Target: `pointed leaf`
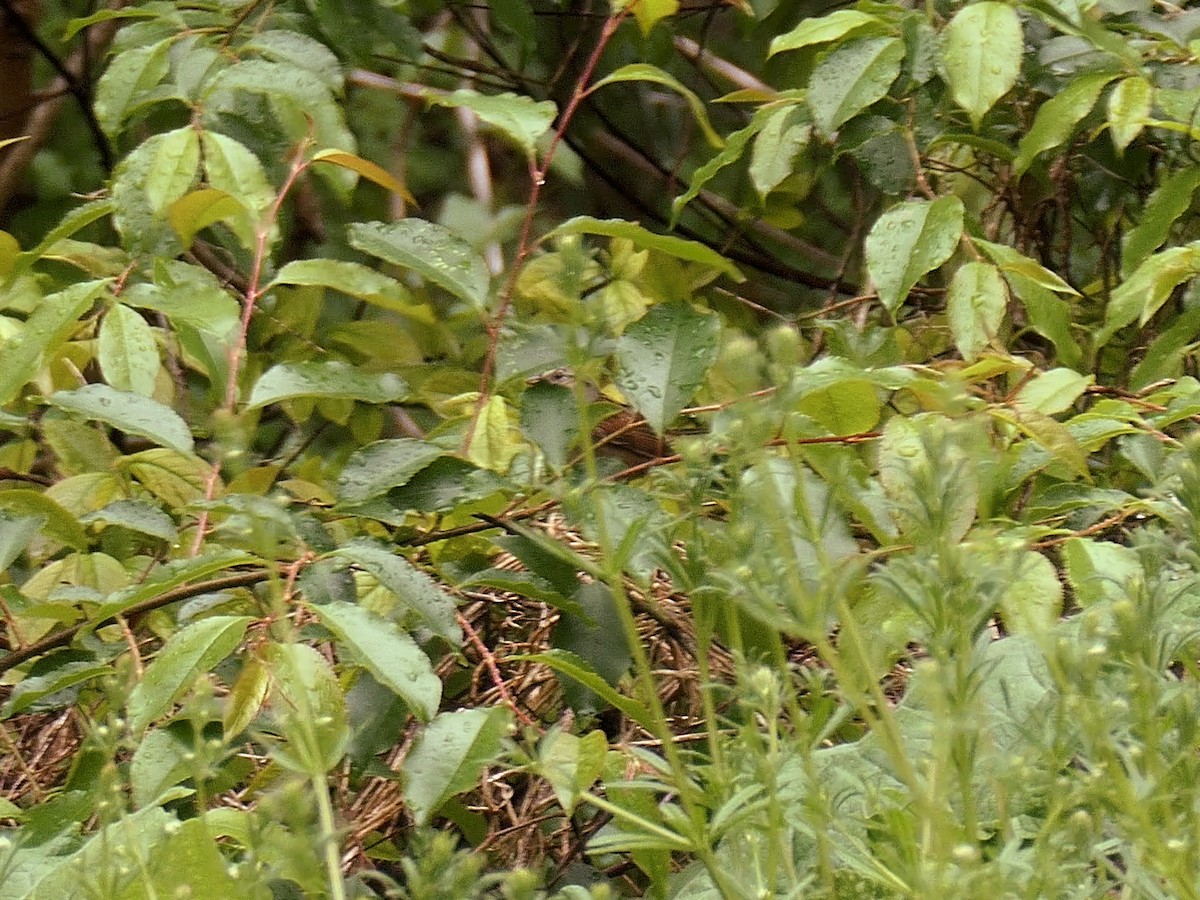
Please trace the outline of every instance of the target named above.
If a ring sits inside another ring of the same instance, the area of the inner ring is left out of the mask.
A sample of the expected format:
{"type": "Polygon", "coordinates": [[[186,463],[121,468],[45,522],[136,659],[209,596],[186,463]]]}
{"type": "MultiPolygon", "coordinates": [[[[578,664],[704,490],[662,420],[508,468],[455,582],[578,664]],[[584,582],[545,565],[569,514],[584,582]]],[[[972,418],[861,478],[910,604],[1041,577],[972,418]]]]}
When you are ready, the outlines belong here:
{"type": "Polygon", "coordinates": [[[337,150],[324,150],[314,154],[312,161],[329,163],[354,172],[362,176],[404,199],[409,204],[416,205],[416,200],[399,180],[389,172],[378,165],[348,152],[337,150]]]}
{"type": "Polygon", "coordinates": [[[688,303],[674,302],[655,306],[643,318],[629,326],[618,341],[616,355],[618,367],[616,381],[619,389],[660,436],[692,397],[718,354],[721,324],[717,316],[697,312],[688,303]]]}
{"type": "Polygon", "coordinates": [[[958,105],[967,111],[976,128],[988,110],[1013,87],[1019,73],[1024,52],[1022,27],[1016,11],[1009,5],[997,2],[979,2],[962,7],[942,33],[942,61],[953,98],[958,105]]]}
{"type": "Polygon", "coordinates": [[[624,66],[598,81],[589,88],[587,93],[592,93],[605,86],[616,83],[632,81],[645,81],[659,84],[682,95],[690,107],[692,113],[710,145],[716,148],[722,147],[724,142],[711,125],[703,101],[692,91],[673,76],[654,65],[643,63],[632,63],[624,66]]]}
{"type": "Polygon", "coordinates": [[[392,373],[370,374],[338,360],[285,363],[273,367],[263,374],[254,385],[247,403],[248,410],[285,400],[300,398],[346,398],[371,403],[386,403],[398,401],[408,394],[408,386],[400,377],[392,373]]]}
{"type": "Polygon", "coordinates": [[[185,247],[190,247],[198,233],[214,224],[247,215],[247,211],[238,200],[224,191],[209,187],[191,191],[173,202],[167,209],[167,220],[185,247]]]}
{"type": "Polygon", "coordinates": [[[1188,165],[1160,182],[1143,208],[1140,222],[1123,236],[1121,273],[1126,278],[1157,249],[1168,239],[1173,228],[1183,219],[1183,215],[1191,206],[1196,190],[1200,185],[1200,166],[1188,165]]]}
{"type": "Polygon", "coordinates": [[[631,719],[649,730],[654,728],[654,719],[648,708],[640,702],[622,694],[612,687],[582,659],[564,650],[552,650],[541,653],[514,655],[507,658],[513,661],[527,661],[545,664],[558,673],[579,682],[585,687],[597,694],[604,701],[619,710],[631,719]]]}
{"type": "Polygon", "coordinates": [[[172,409],[148,397],[117,390],[102,384],[91,384],[72,391],[59,391],[47,398],[49,404],[63,410],[102,422],[124,433],[143,437],[161,446],[184,453],[190,453],[193,448],[193,439],[187,423],[172,409]]]}
{"type": "Polygon", "coordinates": [[[309,607],[341,643],[353,651],[352,661],[361,663],[377,681],[395,693],[423,721],[428,721],[436,714],[441,698],[442,683],[434,672],[429,658],[409,635],[381,617],[360,606],[341,601],[309,607]]]}
{"type": "Polygon", "coordinates": [[[830,135],[841,125],[885,96],[888,89],[898,76],[905,53],[904,42],[897,38],[879,37],[853,40],[839,46],[823,58],[813,71],[809,84],[808,100],[817,124],[823,134],[830,135]]]}
{"type": "Polygon", "coordinates": [[[462,635],[455,618],[456,606],[454,599],[442,590],[432,578],[384,545],[360,540],[339,549],[333,555],[350,561],[366,571],[395,596],[404,606],[417,614],[424,625],[456,646],[461,645],[462,635]]]}
{"type": "Polygon", "coordinates": [[[439,715],[426,727],[405,759],[402,768],[405,786],[405,796],[418,826],[428,825],[436,812],[452,796],[475,787],[485,766],[495,760],[501,750],[501,741],[509,727],[509,712],[502,708],[460,710],[439,715]]]}
{"type": "Polygon", "coordinates": [[[1018,176],[1024,173],[1040,153],[1060,146],[1068,139],[1078,124],[1094,107],[1103,88],[1116,77],[1115,73],[1103,74],[1086,74],[1077,76],[1060,92],[1039,107],[1032,125],[1019,144],[1017,157],[1014,163],[1014,173],[1018,176]]]}
{"type": "Polygon", "coordinates": [[[157,346],[152,329],[142,316],[122,303],[109,308],[100,329],[98,344],[98,358],[105,380],[115,389],[148,397],[153,394],[160,363],[157,346]]]}
{"type": "Polygon", "coordinates": [[[464,240],[442,226],[422,220],[409,218],[393,224],[374,222],[351,224],[348,230],[348,242],[356,249],[415,272],[454,295],[480,308],[484,307],[488,299],[489,276],[487,267],[481,256],[464,240]]]}
{"type": "Polygon", "coordinates": [[[130,729],[135,734],[140,734],[154,720],[167,711],[176,700],[202,675],[231,653],[239,645],[252,617],[215,616],[194,622],[171,636],[146,669],[141,681],[133,688],[127,704],[130,729]]]}
{"type": "Polygon", "coordinates": [[[1141,132],[1150,116],[1152,106],[1153,88],[1149,81],[1140,75],[1124,78],[1116,84],[1109,96],[1107,107],[1107,117],[1112,140],[1119,153],[1123,153],[1125,149],[1141,132]]]}
{"type": "Polygon", "coordinates": [[[849,9],[842,9],[825,16],[813,18],[805,18],[798,26],[788,33],[777,36],[771,41],[768,56],[784,51],[800,49],[804,47],[838,40],[856,29],[871,25],[884,25],[883,20],[861,11],[849,9]]]}
{"type": "Polygon", "coordinates": [[[730,261],[704,244],[669,235],[656,234],[635,223],[617,219],[601,220],[586,216],[579,216],[568,220],[549,232],[554,236],[573,234],[593,234],[630,240],[637,249],[648,249],[684,260],[708,266],[724,273],[740,283],[746,279],[730,261]]]}
{"type": "Polygon", "coordinates": [[[909,292],[919,279],[948,260],[956,248],[962,234],[964,207],[957,197],[949,196],[930,201],[908,201],[892,207],[875,222],[865,240],[865,254],[869,271],[876,284],[881,301],[889,311],[894,312],[905,300],[909,292]]]}
{"type": "Polygon", "coordinates": [[[428,324],[433,324],[433,318],[427,307],[418,305],[407,288],[397,280],[361,264],[347,261],[326,259],[307,259],[290,262],[281,269],[271,284],[316,285],[332,288],[380,307],[404,314],[428,324]]]}
{"type": "Polygon", "coordinates": [[[0,510],[12,516],[34,517],[41,522],[39,530],[51,538],[80,551],[87,549],[88,541],[86,534],[75,515],[45,494],[29,489],[0,490],[0,510]]]}
{"type": "Polygon", "coordinates": [[[1006,275],[1015,274],[1051,291],[1079,296],[1078,292],[1059,276],[1045,267],[1011,247],[977,238],[973,238],[973,243],[983,251],[1006,275]]]}
{"type": "Polygon", "coordinates": [[[997,337],[1007,309],[1008,293],[1003,279],[997,268],[987,263],[969,262],[960,267],[952,280],[947,299],[947,310],[952,337],[961,354],[969,362],[974,361],[983,349],[997,337]]]}
{"type": "Polygon", "coordinates": [[[550,101],[535,102],[532,98],[507,92],[493,95],[487,95],[466,89],[459,89],[447,94],[428,91],[425,96],[431,103],[452,108],[458,107],[469,109],[483,122],[509,137],[531,157],[535,151],[537,141],[549,130],[557,114],[556,105],[550,101]]]}
{"type": "Polygon", "coordinates": [[[0,405],[5,405],[15,399],[24,385],[37,377],[50,356],[64,344],[78,326],[78,319],[106,289],[108,284],[106,280],[81,283],[42,298],[18,334],[0,345],[0,359],[4,359],[0,371],[0,405]]]}
{"type": "Polygon", "coordinates": [[[1200,273],[1200,241],[1183,247],[1174,247],[1148,257],[1127,279],[1112,292],[1106,312],[1105,323],[1096,336],[1097,345],[1102,346],[1120,329],[1136,321],[1143,326],[1165,302],[1178,285],[1200,273]]]}
{"type": "Polygon", "coordinates": [[[422,441],[407,439],[393,439],[374,442],[356,451],[346,463],[338,477],[338,496],[343,502],[358,503],[380,496],[395,487],[403,486],[418,472],[437,459],[447,455],[446,449],[422,441]]]}

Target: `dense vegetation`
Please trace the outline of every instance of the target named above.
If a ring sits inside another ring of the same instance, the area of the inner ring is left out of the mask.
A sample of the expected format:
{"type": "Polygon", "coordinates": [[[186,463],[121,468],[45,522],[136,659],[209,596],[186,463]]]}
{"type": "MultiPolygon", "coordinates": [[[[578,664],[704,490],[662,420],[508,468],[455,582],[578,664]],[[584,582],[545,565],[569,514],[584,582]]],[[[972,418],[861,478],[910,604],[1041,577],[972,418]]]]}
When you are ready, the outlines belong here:
{"type": "Polygon", "coordinates": [[[1149,0],[710,2],[251,0],[90,4],[0,1],[0,608],[5,619],[0,720],[0,898],[332,897],[1021,898],[1200,898],[1200,380],[1200,227],[1200,12],[1149,0]]]}

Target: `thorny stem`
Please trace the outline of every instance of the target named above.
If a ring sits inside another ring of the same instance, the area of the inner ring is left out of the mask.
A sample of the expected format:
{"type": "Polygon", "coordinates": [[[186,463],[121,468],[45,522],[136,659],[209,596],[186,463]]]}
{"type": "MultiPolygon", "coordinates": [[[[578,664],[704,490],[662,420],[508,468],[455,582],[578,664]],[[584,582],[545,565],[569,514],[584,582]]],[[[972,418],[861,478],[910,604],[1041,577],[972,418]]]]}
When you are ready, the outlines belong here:
{"type": "MultiPolygon", "coordinates": [[[[251,271],[244,294],[242,314],[238,331],[227,355],[227,386],[222,408],[229,416],[235,412],[238,398],[238,383],[241,365],[245,354],[251,320],[263,293],[262,276],[269,253],[270,236],[283,204],[299,177],[308,166],[307,151],[312,139],[307,137],[297,148],[286,176],[268,212],[257,224],[255,232],[255,247],[251,271]]],[[[209,515],[207,509],[201,511],[189,555],[193,557],[199,555],[207,528],[209,515]]],[[[207,503],[213,499],[220,476],[221,462],[219,456],[213,463],[205,483],[204,499],[207,503]]]]}
{"type": "Polygon", "coordinates": [[[558,147],[579,105],[587,94],[587,87],[607,45],[632,8],[631,4],[606,20],[592,52],[560,117],[540,165],[530,158],[531,189],[526,206],[516,253],[493,314],[486,327],[488,336],[487,350],[482,368],[479,395],[474,416],[468,427],[463,443],[464,450],[471,445],[481,412],[489,400],[501,332],[508,314],[520,272],[533,247],[532,231],[541,191],[558,147]]]}

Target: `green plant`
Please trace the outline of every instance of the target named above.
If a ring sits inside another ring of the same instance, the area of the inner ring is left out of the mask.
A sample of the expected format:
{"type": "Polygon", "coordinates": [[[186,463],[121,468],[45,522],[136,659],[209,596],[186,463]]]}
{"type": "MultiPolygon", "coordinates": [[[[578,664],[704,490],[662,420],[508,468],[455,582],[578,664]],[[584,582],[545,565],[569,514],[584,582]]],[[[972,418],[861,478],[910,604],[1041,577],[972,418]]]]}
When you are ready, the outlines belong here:
{"type": "Polygon", "coordinates": [[[349,1],[342,3],[144,3],[83,14],[71,3],[0,6],[37,65],[47,93],[74,103],[27,120],[28,140],[0,143],[0,407],[0,605],[5,621],[0,897],[457,897],[1195,897],[1200,570],[1195,195],[1200,23],[1193,11],[1135,1],[711,5],[697,10],[658,0],[579,10],[506,0],[484,8],[349,1]],[[631,463],[606,452],[605,430],[636,419],[660,438],[660,456],[631,463]],[[27,171],[32,203],[13,199],[14,174],[27,171]]]}

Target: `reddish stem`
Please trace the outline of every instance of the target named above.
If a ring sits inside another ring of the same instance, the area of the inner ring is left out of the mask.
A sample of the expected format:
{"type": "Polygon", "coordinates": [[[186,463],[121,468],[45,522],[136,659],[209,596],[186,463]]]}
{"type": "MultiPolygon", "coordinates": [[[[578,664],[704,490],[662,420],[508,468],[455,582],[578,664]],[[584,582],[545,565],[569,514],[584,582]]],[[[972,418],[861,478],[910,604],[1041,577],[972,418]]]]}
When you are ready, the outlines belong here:
{"type": "Polygon", "coordinates": [[[536,165],[531,155],[530,162],[531,191],[526,206],[517,251],[499,298],[495,313],[487,323],[488,343],[481,374],[480,393],[475,412],[463,442],[464,451],[470,446],[481,413],[489,398],[500,335],[511,305],[518,276],[533,247],[531,237],[540,194],[558,147],[573,116],[588,91],[587,87],[607,45],[632,8],[631,4],[606,20],[592,52],[561,115],[540,165],[536,165]]]}
{"type": "MultiPolygon", "coordinates": [[[[259,300],[264,292],[261,282],[268,254],[271,231],[278,219],[282,205],[301,174],[310,165],[306,155],[310,140],[306,138],[297,149],[287,174],[267,214],[258,224],[255,231],[255,247],[251,272],[244,294],[242,314],[238,331],[227,357],[227,386],[222,409],[232,416],[237,406],[239,374],[246,348],[250,323],[259,300]]],[[[209,515],[207,509],[201,511],[189,555],[194,557],[200,552],[208,524],[209,515]]],[[[219,457],[213,462],[205,484],[204,501],[212,501],[221,472],[221,461],[219,457]]]]}

